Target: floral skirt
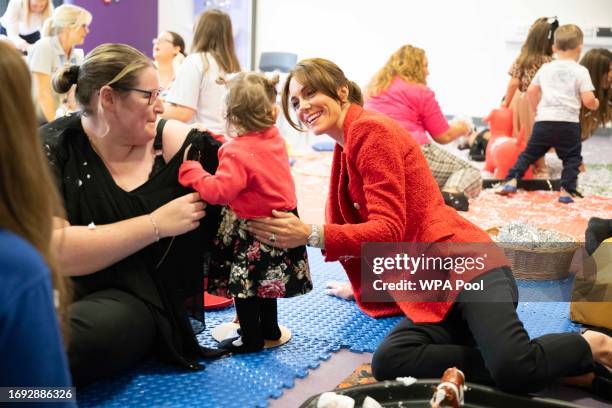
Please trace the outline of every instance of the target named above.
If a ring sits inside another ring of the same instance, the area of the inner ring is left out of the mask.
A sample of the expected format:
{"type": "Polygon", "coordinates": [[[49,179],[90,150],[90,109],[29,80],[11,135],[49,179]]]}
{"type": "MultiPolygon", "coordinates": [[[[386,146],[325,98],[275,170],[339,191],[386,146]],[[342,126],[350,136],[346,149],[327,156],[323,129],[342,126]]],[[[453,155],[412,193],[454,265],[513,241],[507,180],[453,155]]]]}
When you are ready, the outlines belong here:
{"type": "Polygon", "coordinates": [[[290,249],[279,249],[262,243],[246,230],[246,219],[239,218],[228,206],[222,210],[220,227],[214,240],[208,279],[207,291],[217,296],[247,298],[256,296],[262,298],[286,298],[308,293],[313,288],[308,264],[306,248],[302,246],[290,249]]]}

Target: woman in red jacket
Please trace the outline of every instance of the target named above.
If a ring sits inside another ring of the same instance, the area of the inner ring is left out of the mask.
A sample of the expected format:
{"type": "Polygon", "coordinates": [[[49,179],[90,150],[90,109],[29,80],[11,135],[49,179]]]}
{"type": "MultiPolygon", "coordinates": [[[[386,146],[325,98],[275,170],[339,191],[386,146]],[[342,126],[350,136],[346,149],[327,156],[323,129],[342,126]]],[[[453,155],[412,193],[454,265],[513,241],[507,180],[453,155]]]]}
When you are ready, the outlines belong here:
{"type": "Polygon", "coordinates": [[[467,282],[477,278],[483,282],[484,291],[462,291],[454,298],[450,295],[447,302],[363,302],[360,268],[361,244],[371,242],[420,243],[487,243],[491,241],[486,233],[460,216],[445,204],[418,144],[397,124],[386,116],[363,109],[361,93],[357,85],[347,79],[341,69],[331,62],[323,59],[302,60],[290,73],[283,91],[283,110],[290,123],[298,127],[289,114],[290,104],[300,122],[316,135],[327,134],[336,140],[326,212],[327,223],[321,226],[305,224],[291,213],[274,211],[273,216],[249,222],[249,229],[262,242],[282,248],[289,248],[306,244],[324,249],[327,261],[340,261],[346,271],[361,309],[371,316],[384,316],[402,311],[406,316],[385,338],[375,353],[372,364],[374,376],[379,380],[407,376],[430,378],[440,377],[446,368],[455,366],[465,371],[467,378],[475,382],[492,383],[507,391],[528,392],[538,390],[560,377],[573,377],[574,382],[591,387],[596,363],[612,366],[612,338],[596,332],[553,334],[530,340],[515,311],[519,295],[510,268],[498,257],[484,273],[471,271],[462,276],[467,282]]]}

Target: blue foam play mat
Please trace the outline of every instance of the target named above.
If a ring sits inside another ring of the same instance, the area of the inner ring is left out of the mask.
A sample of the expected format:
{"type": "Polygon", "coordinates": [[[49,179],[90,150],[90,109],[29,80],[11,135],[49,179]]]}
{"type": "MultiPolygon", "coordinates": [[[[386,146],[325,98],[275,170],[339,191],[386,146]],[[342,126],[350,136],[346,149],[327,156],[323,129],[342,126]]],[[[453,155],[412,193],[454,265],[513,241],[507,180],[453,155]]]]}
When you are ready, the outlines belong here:
{"type": "MultiPolygon", "coordinates": [[[[279,300],[279,322],[289,328],[293,335],[291,341],[284,346],[254,354],[239,355],[208,362],[205,370],[198,372],[184,372],[170,366],[150,361],[111,379],[98,382],[78,390],[78,402],[80,407],[97,406],[114,407],[137,406],[147,407],[156,406],[181,407],[188,406],[211,407],[267,407],[269,398],[281,397],[284,388],[292,388],[295,379],[307,376],[308,370],[317,368],[322,360],[330,359],[332,353],[344,348],[357,352],[373,352],[388,331],[399,321],[400,317],[373,319],[360,312],[355,303],[324,295],[325,283],[330,280],[347,280],[339,263],[324,263],[320,251],[309,251],[312,276],[315,287],[308,295],[279,300]]],[[[531,337],[554,332],[578,331],[580,326],[568,320],[569,303],[560,301],[532,301],[519,304],[518,311],[531,337]]],[[[535,293],[542,293],[542,300],[548,300],[560,293],[568,293],[571,288],[571,280],[548,282],[518,281],[521,294],[530,293],[529,299],[536,299],[535,293]]],[[[207,329],[198,337],[201,344],[211,346],[217,344],[210,335],[210,329],[233,318],[234,308],[206,313],[207,329]]]]}

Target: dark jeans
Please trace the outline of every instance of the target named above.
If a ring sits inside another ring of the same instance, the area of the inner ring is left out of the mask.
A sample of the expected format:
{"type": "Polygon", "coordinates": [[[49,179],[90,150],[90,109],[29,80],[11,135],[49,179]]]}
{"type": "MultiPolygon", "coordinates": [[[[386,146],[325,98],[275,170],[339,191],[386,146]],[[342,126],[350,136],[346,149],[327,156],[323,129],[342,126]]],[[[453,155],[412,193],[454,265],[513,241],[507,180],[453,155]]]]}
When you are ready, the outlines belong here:
{"type": "Polygon", "coordinates": [[[548,334],[531,341],[516,313],[518,291],[510,269],[505,267],[492,270],[483,276],[484,291],[463,291],[444,321],[436,324],[416,324],[408,319],[402,320],[386,337],[375,352],[372,361],[372,372],[378,380],[388,380],[409,375],[418,378],[440,378],[447,368],[456,367],[464,371],[467,381],[493,385],[509,392],[536,392],[560,377],[580,375],[593,371],[594,365],[591,351],[587,342],[577,333],[548,334]]]}
{"type": "Polygon", "coordinates": [[[564,189],[571,191],[576,189],[577,179],[579,172],[579,167],[582,162],[581,149],[582,145],[580,135],[581,131],[579,123],[547,121],[543,121],[535,123],[531,137],[525,149],[520,155],[516,162],[509,172],[506,180],[522,178],[529,166],[540,158],[544,156],[551,147],[555,148],[556,153],[563,163],[563,168],[561,176],[561,184],[564,189]]]}

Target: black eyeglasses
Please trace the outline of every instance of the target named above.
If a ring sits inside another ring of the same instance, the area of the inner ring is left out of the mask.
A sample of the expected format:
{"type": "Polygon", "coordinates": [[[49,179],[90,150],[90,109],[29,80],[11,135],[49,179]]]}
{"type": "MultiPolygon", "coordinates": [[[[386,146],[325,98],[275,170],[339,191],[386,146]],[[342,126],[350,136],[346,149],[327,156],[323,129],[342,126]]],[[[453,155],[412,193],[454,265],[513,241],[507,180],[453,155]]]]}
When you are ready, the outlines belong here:
{"type": "Polygon", "coordinates": [[[122,87],[113,87],[114,89],[126,91],[134,91],[142,93],[146,95],[148,95],[148,105],[153,105],[157,99],[162,90],[161,88],[156,89],[152,90],[145,90],[136,88],[122,87]]]}

